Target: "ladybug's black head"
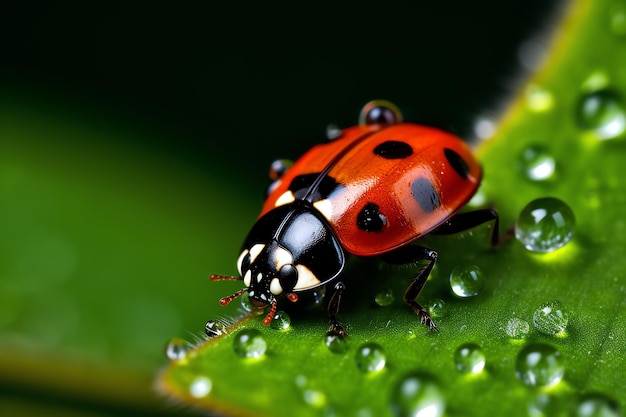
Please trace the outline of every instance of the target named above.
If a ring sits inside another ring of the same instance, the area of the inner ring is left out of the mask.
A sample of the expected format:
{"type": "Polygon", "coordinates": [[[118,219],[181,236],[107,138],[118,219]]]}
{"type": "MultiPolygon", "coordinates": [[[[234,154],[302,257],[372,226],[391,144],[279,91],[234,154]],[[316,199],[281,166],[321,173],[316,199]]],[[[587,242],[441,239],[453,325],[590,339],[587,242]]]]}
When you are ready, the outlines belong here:
{"type": "Polygon", "coordinates": [[[251,302],[259,307],[272,306],[269,313],[263,323],[270,324],[276,310],[276,297],[284,293],[292,302],[297,300],[297,292],[312,289],[325,284],[337,277],[345,265],[345,253],[325,218],[309,203],[301,200],[273,209],[260,218],[249,233],[237,262],[238,271],[247,287],[232,296],[222,299],[222,304],[226,304],[236,297],[247,291],[251,302]]]}

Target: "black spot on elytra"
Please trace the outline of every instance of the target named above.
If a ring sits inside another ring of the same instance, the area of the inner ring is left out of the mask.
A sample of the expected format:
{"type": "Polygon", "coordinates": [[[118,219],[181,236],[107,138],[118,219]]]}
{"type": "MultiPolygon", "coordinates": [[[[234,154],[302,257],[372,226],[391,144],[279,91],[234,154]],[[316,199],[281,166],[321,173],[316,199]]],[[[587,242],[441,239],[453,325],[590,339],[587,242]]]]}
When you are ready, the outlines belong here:
{"type": "MultiPolygon", "coordinates": [[[[293,179],[288,188],[294,195],[296,199],[303,199],[309,190],[310,188],[320,175],[320,173],[313,173],[309,174],[305,174],[297,176],[293,179]]],[[[325,199],[334,191],[341,186],[335,179],[327,175],[323,177],[323,178],[309,198],[309,201],[317,201],[325,199]]]]}
{"type": "Polygon", "coordinates": [[[421,177],[413,181],[411,185],[411,190],[414,198],[418,203],[424,212],[429,213],[431,212],[440,206],[440,199],[436,189],[428,179],[421,177]]]}
{"type": "Polygon", "coordinates": [[[386,224],[387,220],[385,216],[379,212],[379,206],[374,203],[368,202],[359,213],[357,217],[357,227],[363,231],[372,232],[380,232],[386,224]]]}
{"type": "Polygon", "coordinates": [[[444,148],[444,154],[449,163],[452,167],[459,175],[463,179],[467,178],[470,170],[468,164],[464,160],[458,153],[453,150],[448,148],[444,148]]]}
{"type": "Polygon", "coordinates": [[[382,157],[386,159],[401,159],[409,157],[414,152],[411,146],[405,142],[399,141],[390,140],[382,143],[378,145],[374,148],[374,154],[382,157]]]}

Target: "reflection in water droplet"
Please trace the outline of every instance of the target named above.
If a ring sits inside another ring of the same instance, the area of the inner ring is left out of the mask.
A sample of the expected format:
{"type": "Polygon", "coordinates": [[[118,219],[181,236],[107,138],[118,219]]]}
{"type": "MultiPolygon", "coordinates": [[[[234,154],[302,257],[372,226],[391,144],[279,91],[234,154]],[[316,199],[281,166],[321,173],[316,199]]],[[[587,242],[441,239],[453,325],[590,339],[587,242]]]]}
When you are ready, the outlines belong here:
{"type": "Polygon", "coordinates": [[[240,357],[249,358],[261,358],[265,353],[267,345],[260,331],[255,329],[245,329],[240,331],[234,336],[233,347],[235,351],[240,357]]]}
{"type": "Polygon", "coordinates": [[[577,406],[575,413],[575,417],[621,417],[622,415],[617,402],[601,394],[592,394],[584,397],[577,406]]]}
{"type": "Polygon", "coordinates": [[[392,290],[388,289],[384,289],[375,296],[375,303],[379,306],[385,307],[390,305],[394,303],[395,298],[392,290]]]}
{"type": "Polygon", "coordinates": [[[446,406],[444,397],[440,388],[434,379],[429,375],[418,372],[414,372],[404,376],[398,381],[392,389],[390,405],[393,415],[401,417],[417,416],[422,417],[438,417],[443,415],[446,406]]]}
{"type": "Polygon", "coordinates": [[[563,309],[558,301],[554,301],[543,304],[533,313],[533,324],[540,332],[549,335],[555,335],[564,332],[568,324],[569,315],[563,309]]]}
{"type": "Polygon", "coordinates": [[[278,311],[275,315],[271,323],[270,322],[270,327],[275,330],[285,330],[289,328],[291,323],[290,316],[286,312],[282,311],[278,311]]]}
{"type": "Polygon", "coordinates": [[[462,298],[471,297],[478,295],[483,286],[483,273],[476,265],[466,265],[464,266],[458,266],[454,268],[450,275],[450,285],[452,290],[455,295],[462,298]]]}
{"type": "Polygon", "coordinates": [[[563,359],[559,351],[555,348],[545,344],[538,343],[526,345],[519,353],[516,360],[516,375],[525,385],[533,387],[542,387],[555,385],[562,379],[565,369],[563,359]]]}
{"type": "Polygon", "coordinates": [[[325,339],[325,344],[330,351],[334,353],[345,353],[348,349],[348,345],[344,337],[330,333],[327,333],[325,339]]]}
{"type": "Polygon", "coordinates": [[[528,334],[530,329],[530,325],[525,321],[518,318],[511,318],[506,325],[505,330],[508,336],[514,339],[522,339],[528,334]]]}
{"type": "Polygon", "coordinates": [[[209,320],[205,325],[205,334],[210,338],[219,336],[225,333],[226,333],[226,329],[224,325],[215,320],[209,320]]]}
{"type": "Polygon", "coordinates": [[[527,178],[533,181],[546,181],[554,176],[556,166],[555,159],[550,155],[546,149],[540,146],[531,146],[524,150],[520,157],[520,166],[527,178]]]}
{"type": "Polygon", "coordinates": [[[446,316],[448,311],[447,310],[447,306],[444,300],[440,299],[435,299],[427,303],[426,307],[428,311],[432,318],[441,318],[446,316]]]}
{"type": "Polygon", "coordinates": [[[462,345],[457,348],[454,354],[454,359],[457,370],[464,373],[479,373],[484,369],[486,360],[485,355],[479,345],[472,343],[468,343],[462,345]]]}
{"type": "Polygon", "coordinates": [[[518,241],[523,244],[526,249],[535,252],[550,252],[560,248],[569,242],[573,235],[575,224],[575,219],[574,214],[569,206],[561,200],[551,197],[546,197],[531,201],[521,212],[516,222],[515,229],[515,235],[518,241]]]}
{"type": "Polygon", "coordinates": [[[596,136],[600,139],[611,139],[620,136],[626,128],[626,112],[623,104],[619,96],[613,90],[605,89],[585,94],[578,103],[576,118],[581,128],[595,132],[596,136]]]}
{"type": "Polygon", "coordinates": [[[165,354],[168,359],[173,361],[185,359],[189,350],[189,346],[188,346],[186,341],[180,338],[176,337],[170,340],[167,344],[165,348],[165,354]]]}
{"type": "Polygon", "coordinates": [[[356,352],[355,358],[357,366],[362,372],[372,372],[381,370],[385,367],[386,359],[385,355],[381,346],[375,343],[366,343],[358,348],[356,352]]]}
{"type": "Polygon", "coordinates": [[[197,398],[201,398],[207,396],[210,392],[212,388],[212,381],[208,377],[200,376],[195,378],[192,382],[189,387],[189,392],[192,397],[197,398]]]}

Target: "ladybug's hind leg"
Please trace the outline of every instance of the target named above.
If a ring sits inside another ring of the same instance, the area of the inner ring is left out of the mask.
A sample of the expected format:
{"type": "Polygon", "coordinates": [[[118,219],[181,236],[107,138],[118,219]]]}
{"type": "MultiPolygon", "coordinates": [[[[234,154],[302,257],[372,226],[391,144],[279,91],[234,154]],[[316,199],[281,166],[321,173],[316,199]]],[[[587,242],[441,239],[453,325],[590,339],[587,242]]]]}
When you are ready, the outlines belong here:
{"type": "Polygon", "coordinates": [[[416,301],[428,278],[437,259],[438,255],[436,251],[420,246],[408,245],[383,255],[383,259],[390,264],[405,264],[412,263],[417,265],[421,261],[427,261],[427,264],[421,269],[410,283],[405,292],[404,297],[405,302],[413,308],[420,320],[420,323],[427,326],[430,332],[439,330],[425,308],[416,301]]]}

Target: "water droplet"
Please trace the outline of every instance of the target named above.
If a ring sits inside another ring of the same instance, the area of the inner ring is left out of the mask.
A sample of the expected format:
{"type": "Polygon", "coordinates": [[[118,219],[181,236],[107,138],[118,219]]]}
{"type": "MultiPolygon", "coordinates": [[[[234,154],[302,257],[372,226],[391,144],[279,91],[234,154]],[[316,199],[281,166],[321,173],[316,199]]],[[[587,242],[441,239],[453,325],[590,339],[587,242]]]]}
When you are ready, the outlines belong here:
{"type": "Polygon", "coordinates": [[[533,325],[542,333],[549,335],[555,335],[563,332],[567,328],[569,316],[563,309],[558,301],[552,301],[542,305],[533,313],[533,325]]]}
{"type": "Polygon", "coordinates": [[[393,293],[392,290],[388,289],[384,289],[375,296],[375,303],[379,306],[385,307],[390,305],[394,303],[395,298],[393,293]]]}
{"type": "Polygon", "coordinates": [[[526,101],[528,106],[530,110],[537,112],[543,112],[548,110],[552,108],[554,104],[554,98],[552,94],[547,90],[535,85],[530,85],[526,90],[526,101]]]}
{"type": "Polygon", "coordinates": [[[233,347],[235,351],[240,357],[249,358],[261,358],[265,353],[267,345],[260,331],[255,329],[245,329],[240,331],[234,336],[233,347]]]}
{"type": "Polygon", "coordinates": [[[426,306],[427,309],[432,318],[441,318],[447,316],[447,306],[444,300],[440,299],[434,299],[429,302],[426,306]]]}
{"type": "Polygon", "coordinates": [[[570,416],[569,409],[570,411],[570,403],[563,398],[545,393],[539,393],[528,405],[528,417],[547,417],[570,416]]]}
{"type": "Polygon", "coordinates": [[[587,130],[593,131],[599,139],[611,139],[621,135],[626,128],[626,112],[619,96],[610,89],[603,89],[586,94],[581,99],[578,104],[576,116],[579,126],[587,130]]]}
{"type": "Polygon", "coordinates": [[[507,323],[505,328],[505,332],[506,332],[508,336],[514,339],[521,339],[525,337],[529,333],[530,329],[528,322],[518,318],[511,318],[507,323]]]}
{"type": "Polygon", "coordinates": [[[535,181],[544,181],[553,177],[556,165],[555,160],[546,149],[540,146],[532,146],[525,149],[520,156],[520,165],[522,170],[528,179],[535,181]]]}
{"type": "Polygon", "coordinates": [[[565,369],[562,356],[556,348],[545,344],[537,343],[528,345],[519,352],[516,361],[516,375],[525,385],[533,387],[542,387],[555,385],[562,379],[565,369]]]}
{"type": "Polygon", "coordinates": [[[326,128],[326,135],[327,139],[332,140],[334,140],[340,137],[342,132],[340,128],[335,124],[328,124],[326,128]]]}
{"type": "Polygon", "coordinates": [[[291,323],[291,320],[288,314],[283,311],[278,311],[275,315],[271,323],[270,322],[270,327],[275,330],[284,330],[289,328],[291,323]]]}
{"type": "Polygon", "coordinates": [[[269,175],[270,179],[275,181],[281,178],[289,169],[293,164],[292,160],[284,159],[279,159],[272,162],[270,166],[269,175]]]}
{"type": "Polygon", "coordinates": [[[219,336],[225,333],[226,333],[226,329],[224,325],[221,323],[215,320],[209,320],[205,325],[205,334],[210,338],[219,336]]]}
{"type": "Polygon", "coordinates": [[[575,219],[574,214],[569,206],[561,200],[551,197],[546,197],[531,201],[521,212],[516,222],[515,229],[515,235],[518,241],[524,245],[529,251],[538,252],[550,252],[560,248],[569,242],[573,235],[575,224],[575,219]]]}
{"type": "Polygon", "coordinates": [[[486,358],[480,346],[474,343],[468,343],[462,345],[457,348],[454,354],[454,359],[457,370],[464,373],[478,373],[484,370],[486,358]]]}
{"type": "Polygon", "coordinates": [[[345,353],[348,349],[348,345],[345,339],[345,337],[331,333],[327,333],[325,339],[325,343],[327,347],[331,352],[336,353],[345,353]]]}
{"type": "Polygon", "coordinates": [[[378,371],[384,368],[386,362],[386,358],[382,347],[376,343],[367,343],[362,345],[357,349],[355,357],[357,366],[362,372],[371,372],[378,371]]]}
{"type": "Polygon", "coordinates": [[[212,388],[212,381],[208,377],[204,376],[200,376],[195,378],[192,382],[189,387],[189,392],[192,397],[197,398],[201,398],[207,396],[210,392],[212,388]]]}
{"type": "Polygon", "coordinates": [[[185,359],[189,351],[189,346],[186,341],[180,338],[176,337],[170,340],[167,344],[165,348],[165,354],[168,359],[173,361],[185,359]]]}
{"type": "Polygon", "coordinates": [[[393,415],[401,417],[412,417],[416,416],[433,417],[438,417],[444,414],[446,404],[441,389],[431,376],[418,372],[414,372],[405,376],[397,382],[392,391],[391,400],[391,408],[393,415]]]}
{"type": "Polygon", "coordinates": [[[474,133],[479,139],[484,140],[488,139],[494,135],[496,130],[495,123],[491,119],[485,118],[478,118],[474,123],[474,133]]]}
{"type": "Polygon", "coordinates": [[[575,413],[575,417],[621,417],[622,414],[617,403],[613,400],[601,394],[592,394],[584,397],[577,406],[575,413]]]}
{"type": "Polygon", "coordinates": [[[241,305],[245,311],[250,312],[252,312],[256,314],[260,314],[264,311],[263,310],[258,308],[250,301],[249,295],[246,291],[241,297],[239,297],[241,301],[241,305]]]}
{"type": "Polygon", "coordinates": [[[454,268],[450,275],[450,285],[453,292],[456,296],[464,298],[478,295],[483,286],[483,273],[476,265],[467,265],[465,266],[458,266],[454,268]]]}

